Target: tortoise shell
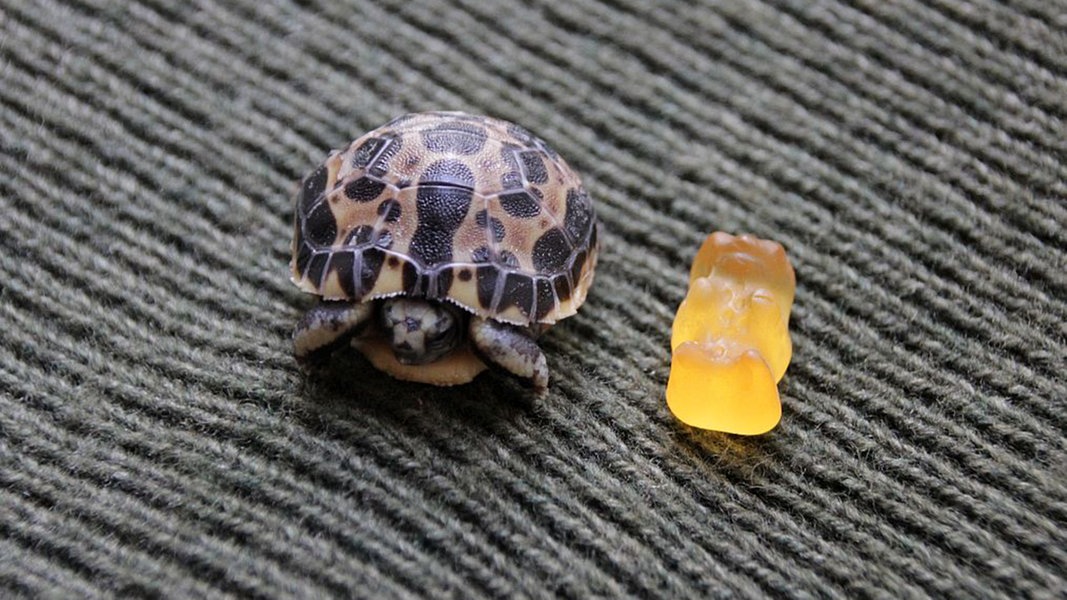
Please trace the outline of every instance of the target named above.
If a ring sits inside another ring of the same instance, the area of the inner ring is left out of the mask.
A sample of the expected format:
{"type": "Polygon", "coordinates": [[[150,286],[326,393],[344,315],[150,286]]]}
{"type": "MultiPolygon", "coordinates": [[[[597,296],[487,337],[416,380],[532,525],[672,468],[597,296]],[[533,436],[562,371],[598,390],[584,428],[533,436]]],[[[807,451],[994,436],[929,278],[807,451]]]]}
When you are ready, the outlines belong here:
{"type": "Polygon", "coordinates": [[[516,324],[553,323],[575,313],[585,298],[593,276],[598,251],[596,219],[593,206],[576,173],[545,142],[518,125],[496,119],[453,112],[408,113],[358,138],[345,150],[335,151],[303,180],[295,201],[295,231],[292,247],[292,280],[302,289],[327,299],[363,301],[396,295],[449,301],[477,315],[516,324]]]}

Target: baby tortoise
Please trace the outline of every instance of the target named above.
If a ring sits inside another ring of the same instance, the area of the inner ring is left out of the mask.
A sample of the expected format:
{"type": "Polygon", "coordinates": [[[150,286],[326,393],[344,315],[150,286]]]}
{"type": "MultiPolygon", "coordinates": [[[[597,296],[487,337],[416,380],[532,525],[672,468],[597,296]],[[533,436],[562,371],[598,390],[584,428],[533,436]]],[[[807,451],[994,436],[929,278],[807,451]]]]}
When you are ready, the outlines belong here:
{"type": "Polygon", "coordinates": [[[464,384],[493,364],[542,392],[548,385],[548,368],[536,339],[553,324],[574,314],[585,300],[598,258],[597,221],[592,203],[575,172],[545,142],[518,125],[500,120],[456,112],[431,112],[404,115],[360,137],[343,151],[335,151],[304,179],[297,195],[291,267],[293,283],[322,300],[301,319],[294,332],[295,355],[303,365],[320,361],[341,346],[351,343],[379,369],[399,379],[442,385],[464,384]]]}

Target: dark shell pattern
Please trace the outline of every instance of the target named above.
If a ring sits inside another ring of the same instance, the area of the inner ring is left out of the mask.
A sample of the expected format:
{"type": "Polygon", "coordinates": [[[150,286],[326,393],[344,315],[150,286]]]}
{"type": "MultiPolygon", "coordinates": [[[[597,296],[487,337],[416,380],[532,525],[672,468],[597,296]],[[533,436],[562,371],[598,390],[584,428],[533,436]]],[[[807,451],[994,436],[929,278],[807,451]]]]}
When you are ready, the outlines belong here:
{"type": "Polygon", "coordinates": [[[592,204],[578,177],[555,151],[522,127],[501,120],[452,112],[406,114],[359,138],[345,150],[332,152],[326,161],[304,179],[296,198],[292,278],[304,290],[331,299],[363,300],[398,295],[451,301],[478,315],[518,324],[552,323],[575,313],[585,298],[593,276],[598,251],[596,218],[592,204]]]}

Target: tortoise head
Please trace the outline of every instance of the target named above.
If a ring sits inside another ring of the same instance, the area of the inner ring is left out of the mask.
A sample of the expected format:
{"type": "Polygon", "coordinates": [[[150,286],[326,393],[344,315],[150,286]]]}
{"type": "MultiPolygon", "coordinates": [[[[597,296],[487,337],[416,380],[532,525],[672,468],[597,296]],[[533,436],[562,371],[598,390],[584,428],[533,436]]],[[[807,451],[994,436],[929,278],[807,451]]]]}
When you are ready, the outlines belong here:
{"type": "Polygon", "coordinates": [[[414,365],[430,363],[451,352],[461,341],[464,329],[463,315],[459,309],[448,304],[396,296],[383,301],[381,312],[382,322],[386,339],[390,344],[397,359],[401,364],[414,365]]]}

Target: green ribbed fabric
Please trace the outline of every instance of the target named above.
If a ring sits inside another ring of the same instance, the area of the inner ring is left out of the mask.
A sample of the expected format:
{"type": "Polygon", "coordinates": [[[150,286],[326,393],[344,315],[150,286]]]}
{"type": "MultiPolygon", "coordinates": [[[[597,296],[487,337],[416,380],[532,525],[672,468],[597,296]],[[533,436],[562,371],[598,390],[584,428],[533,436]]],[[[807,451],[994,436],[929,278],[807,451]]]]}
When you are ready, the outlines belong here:
{"type": "Polygon", "coordinates": [[[0,0],[0,586],[5,597],[341,597],[1064,597],[1067,578],[1067,4],[1034,0],[702,0],[695,2],[594,0],[488,3],[472,0],[110,2],[106,0],[0,0]],[[307,379],[292,360],[289,333],[311,301],[287,281],[295,182],[332,150],[404,111],[460,109],[519,122],[547,140],[582,174],[603,222],[601,266],[585,307],[542,339],[553,377],[549,394],[532,407],[506,378],[485,374],[468,386],[445,390],[393,381],[356,356],[339,356],[323,377],[307,379]],[[688,429],[675,421],[664,404],[670,325],[699,242],[713,230],[748,232],[784,243],[797,270],[793,362],[781,386],[785,417],[773,434],[747,439],[688,429]]]}

